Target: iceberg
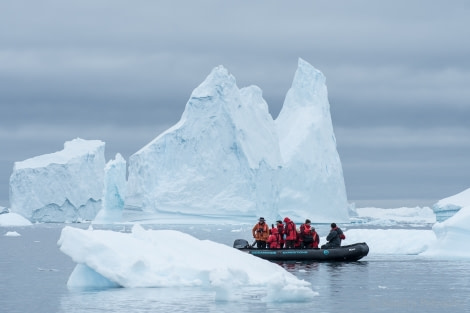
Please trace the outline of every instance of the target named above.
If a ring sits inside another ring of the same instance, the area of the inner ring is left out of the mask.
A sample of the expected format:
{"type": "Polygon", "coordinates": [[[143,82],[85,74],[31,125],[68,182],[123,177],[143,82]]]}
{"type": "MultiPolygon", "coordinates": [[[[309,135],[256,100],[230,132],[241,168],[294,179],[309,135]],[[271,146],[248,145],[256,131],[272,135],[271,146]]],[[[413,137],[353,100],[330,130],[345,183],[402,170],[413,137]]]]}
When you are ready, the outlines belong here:
{"type": "Polygon", "coordinates": [[[93,220],[100,208],[103,186],[105,160],[104,155],[105,142],[97,140],[86,140],[78,138],[64,143],[64,149],[57,152],[36,157],[19,162],[15,162],[12,174],[10,178],[10,197],[11,211],[19,214],[34,222],[75,222],[83,220],[93,220]]]}
{"type": "Polygon", "coordinates": [[[28,226],[32,225],[32,223],[21,215],[16,213],[10,213],[6,213],[0,214],[0,227],[15,226],[28,226]]]}
{"type": "Polygon", "coordinates": [[[167,218],[172,214],[187,216],[199,215],[206,217],[251,221],[260,216],[272,221],[284,216],[300,221],[307,217],[317,222],[345,222],[349,219],[347,198],[341,164],[336,148],[324,75],[301,58],[292,86],[288,93],[279,117],[274,121],[269,113],[267,105],[259,88],[254,86],[239,89],[233,76],[222,66],[216,67],[201,85],[193,91],[180,121],[130,157],[126,205],[167,218]]]}
{"type": "Polygon", "coordinates": [[[4,236],[9,237],[19,237],[22,235],[15,231],[8,231],[8,232],[4,234],[4,236]]]}
{"type": "Polygon", "coordinates": [[[181,214],[187,216],[199,215],[216,218],[253,220],[257,216],[264,216],[272,221],[277,217],[278,193],[278,176],[281,160],[277,135],[274,123],[260,89],[254,86],[239,89],[233,76],[224,67],[220,66],[212,70],[209,76],[193,91],[179,122],[159,136],[129,158],[129,174],[126,199],[126,206],[142,208],[145,212],[156,213],[160,216],[167,214],[181,214]]]}
{"type": "Polygon", "coordinates": [[[261,259],[225,245],[208,240],[200,240],[187,234],[173,230],[146,230],[136,223],[130,233],[117,232],[108,230],[81,229],[68,226],[63,228],[58,244],[61,251],[72,258],[77,264],[66,285],[71,289],[89,289],[117,287],[135,288],[140,287],[158,287],[163,288],[180,287],[209,288],[215,292],[215,300],[237,301],[233,297],[243,288],[256,287],[266,302],[286,301],[310,301],[317,293],[312,290],[310,283],[299,279],[278,265],[261,259]]]}
{"type": "Polygon", "coordinates": [[[237,222],[251,222],[262,216],[272,222],[287,216],[296,221],[304,221],[307,217],[316,223],[345,222],[349,220],[347,199],[341,163],[336,147],[324,75],[304,60],[299,59],[297,71],[278,118],[274,121],[258,86],[238,88],[235,78],[222,66],[215,67],[204,81],[192,92],[179,122],[158,136],[128,159],[128,179],[126,183],[126,162],[120,155],[105,168],[104,141],[78,139],[64,143],[64,150],[15,163],[10,180],[10,202],[12,211],[20,214],[34,222],[76,222],[95,219],[94,223],[113,223],[121,220],[124,207],[138,218],[172,221],[176,219],[237,222]]]}
{"type": "Polygon", "coordinates": [[[347,222],[349,218],[347,197],[341,162],[336,147],[336,141],[331,120],[330,109],[324,75],[304,60],[299,59],[298,66],[292,85],[287,94],[282,108],[275,122],[279,138],[279,142],[283,165],[280,176],[280,188],[279,211],[281,216],[288,216],[293,220],[303,221],[306,217],[317,223],[334,221],[339,222],[347,222]]]}
{"type": "Polygon", "coordinates": [[[456,195],[441,200],[437,202],[436,207],[443,208],[447,208],[447,212],[451,211],[452,208],[457,208],[450,217],[443,219],[443,217],[447,214],[445,210],[435,212],[437,217],[439,217],[439,212],[443,213],[440,217],[440,221],[434,224],[432,228],[436,236],[436,243],[427,250],[422,255],[452,258],[470,258],[470,189],[468,189],[456,195]]]}
{"type": "Polygon", "coordinates": [[[453,196],[446,198],[440,200],[431,207],[436,215],[436,219],[438,222],[442,222],[451,217],[455,214],[463,207],[470,204],[470,188],[469,188],[453,196]]]}
{"type": "Polygon", "coordinates": [[[126,161],[119,153],[115,155],[115,160],[111,160],[107,163],[105,168],[102,207],[93,222],[105,224],[117,222],[121,221],[125,204],[126,176],[126,161]]]}
{"type": "Polygon", "coordinates": [[[470,259],[470,205],[462,208],[453,216],[442,222],[437,222],[432,229],[436,236],[436,243],[421,255],[428,256],[450,258],[459,258],[470,259]]]}

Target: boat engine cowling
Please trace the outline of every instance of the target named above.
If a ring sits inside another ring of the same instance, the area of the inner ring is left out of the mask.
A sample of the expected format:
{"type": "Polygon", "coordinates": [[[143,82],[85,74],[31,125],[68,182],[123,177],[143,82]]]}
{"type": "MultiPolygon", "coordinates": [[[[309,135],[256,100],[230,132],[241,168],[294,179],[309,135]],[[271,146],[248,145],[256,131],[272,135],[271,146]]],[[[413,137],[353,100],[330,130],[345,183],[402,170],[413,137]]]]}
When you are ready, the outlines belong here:
{"type": "Polygon", "coordinates": [[[236,239],[233,244],[233,247],[238,249],[249,248],[250,246],[248,242],[249,241],[247,241],[243,239],[236,239]]]}

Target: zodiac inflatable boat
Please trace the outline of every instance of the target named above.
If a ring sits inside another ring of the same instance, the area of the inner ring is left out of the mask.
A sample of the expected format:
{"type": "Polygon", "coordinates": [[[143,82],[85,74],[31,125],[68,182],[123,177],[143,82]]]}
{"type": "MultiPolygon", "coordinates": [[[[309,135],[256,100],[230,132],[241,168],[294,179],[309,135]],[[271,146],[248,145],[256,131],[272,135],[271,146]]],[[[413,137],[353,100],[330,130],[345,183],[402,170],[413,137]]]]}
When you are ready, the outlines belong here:
{"type": "Polygon", "coordinates": [[[330,249],[322,249],[318,248],[312,249],[260,249],[253,247],[244,239],[236,239],[232,247],[239,249],[239,250],[270,261],[299,261],[303,262],[314,261],[347,261],[345,262],[357,261],[366,256],[369,251],[369,247],[365,242],[352,244],[330,249]]]}

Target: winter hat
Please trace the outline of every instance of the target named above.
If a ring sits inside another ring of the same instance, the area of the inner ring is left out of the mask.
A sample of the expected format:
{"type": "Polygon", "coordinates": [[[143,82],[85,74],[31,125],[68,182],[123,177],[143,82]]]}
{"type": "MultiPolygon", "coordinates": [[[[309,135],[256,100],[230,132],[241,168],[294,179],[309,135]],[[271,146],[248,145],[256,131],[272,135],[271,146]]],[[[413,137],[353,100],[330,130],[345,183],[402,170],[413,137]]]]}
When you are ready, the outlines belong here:
{"type": "Polygon", "coordinates": [[[282,221],[280,220],[275,221],[279,224],[282,224],[282,221]]]}
{"type": "Polygon", "coordinates": [[[261,222],[265,222],[265,221],[264,217],[260,217],[259,220],[261,222]]]}
{"type": "Polygon", "coordinates": [[[306,219],[305,222],[305,224],[309,224],[312,222],[308,219],[306,219]]]}
{"type": "Polygon", "coordinates": [[[285,217],[284,219],[284,223],[285,222],[287,223],[291,221],[290,220],[288,217],[285,217]]]}

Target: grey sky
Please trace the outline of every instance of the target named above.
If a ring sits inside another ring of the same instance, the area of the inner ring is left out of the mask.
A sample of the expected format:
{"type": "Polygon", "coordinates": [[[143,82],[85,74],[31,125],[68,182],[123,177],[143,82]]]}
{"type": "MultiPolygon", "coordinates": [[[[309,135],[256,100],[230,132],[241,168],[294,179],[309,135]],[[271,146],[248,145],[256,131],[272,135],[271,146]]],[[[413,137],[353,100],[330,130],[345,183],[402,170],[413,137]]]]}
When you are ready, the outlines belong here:
{"type": "Polygon", "coordinates": [[[333,123],[343,167],[349,200],[359,206],[376,205],[384,207],[426,205],[470,187],[470,3],[466,1],[266,1],[75,1],[0,1],[0,205],[8,206],[8,183],[14,162],[62,149],[64,142],[77,137],[105,140],[107,160],[119,152],[126,158],[179,120],[192,90],[205,79],[213,67],[222,64],[235,76],[239,87],[255,84],[261,88],[272,114],[276,118],[293,78],[299,56],[322,71],[326,75],[333,123]]]}

